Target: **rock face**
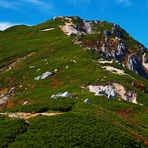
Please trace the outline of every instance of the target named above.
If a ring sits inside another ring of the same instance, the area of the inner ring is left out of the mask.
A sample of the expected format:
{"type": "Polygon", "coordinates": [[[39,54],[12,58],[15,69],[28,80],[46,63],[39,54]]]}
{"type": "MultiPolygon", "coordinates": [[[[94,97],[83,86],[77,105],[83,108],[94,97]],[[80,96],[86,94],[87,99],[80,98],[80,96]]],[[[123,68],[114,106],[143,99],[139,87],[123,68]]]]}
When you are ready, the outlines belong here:
{"type": "Polygon", "coordinates": [[[101,86],[97,85],[99,86],[91,86],[93,85],[88,86],[88,88],[90,92],[94,92],[96,96],[102,96],[106,94],[108,97],[109,98],[115,98],[117,95],[117,93],[116,93],[114,85],[110,84],[109,84],[105,86],[99,85],[101,86]]]}
{"type": "Polygon", "coordinates": [[[120,61],[121,63],[124,59],[126,50],[125,44],[121,42],[122,43],[119,43],[117,47],[112,50],[110,50],[110,45],[106,45],[108,44],[108,42],[106,39],[107,44],[105,43],[102,45],[99,51],[100,54],[105,57],[120,61]]]}
{"type": "Polygon", "coordinates": [[[144,78],[148,78],[148,74],[145,70],[143,65],[142,64],[141,60],[139,58],[136,54],[132,54],[128,56],[127,67],[131,70],[135,72],[137,74],[143,77],[144,78]]]}
{"type": "Polygon", "coordinates": [[[148,70],[148,58],[144,52],[144,55],[142,57],[142,63],[145,69],[148,70]]]}
{"type": "Polygon", "coordinates": [[[135,103],[137,103],[136,98],[137,96],[135,92],[133,91],[127,91],[126,95],[125,100],[135,103]]]}
{"type": "Polygon", "coordinates": [[[77,34],[77,35],[81,35],[84,33],[80,31],[79,32],[79,29],[74,27],[74,24],[72,22],[68,23],[66,22],[64,26],[60,26],[63,32],[64,32],[69,36],[77,34]],[[78,30],[77,30],[77,29],[78,29],[78,30]]]}
{"type": "Polygon", "coordinates": [[[91,24],[91,22],[84,20],[83,19],[84,27],[84,28],[87,34],[93,34],[94,33],[93,28],[91,24]]]}
{"type": "Polygon", "coordinates": [[[79,24],[75,24],[73,23],[71,18],[63,17],[62,19],[67,21],[69,22],[65,22],[65,24],[60,26],[60,27],[64,33],[65,32],[68,36],[75,35],[79,35],[88,34],[92,34],[94,33],[92,24],[90,24],[92,23],[86,20],[84,20],[78,17],[73,18],[77,20],[81,23],[79,24]]]}
{"type": "Polygon", "coordinates": [[[109,98],[114,98],[118,97],[124,100],[126,100],[137,104],[136,97],[137,99],[137,94],[133,91],[126,91],[124,87],[120,84],[116,83],[111,84],[113,83],[109,84],[108,84],[104,86],[103,85],[99,85],[95,86],[91,85],[87,86],[87,89],[91,92],[95,93],[96,96],[102,96],[106,95],[109,98]]]}
{"type": "Polygon", "coordinates": [[[148,78],[148,74],[146,70],[148,71],[148,59],[146,55],[142,56],[138,53],[142,53],[142,54],[147,52],[147,50],[144,46],[139,43],[134,43],[136,42],[132,39],[128,41],[126,41],[126,37],[130,37],[130,35],[123,29],[118,25],[116,24],[108,23],[108,26],[110,25],[110,29],[104,22],[106,21],[96,21],[98,20],[93,21],[89,21],[82,19],[78,17],[62,17],[60,16],[53,19],[54,22],[57,18],[58,18],[62,19],[63,25],[59,25],[63,32],[64,32],[69,36],[73,35],[77,35],[73,41],[74,44],[80,44],[83,46],[87,49],[91,51],[93,50],[98,53],[102,56],[110,59],[122,66],[123,65],[133,71],[140,76],[144,78],[148,78]],[[101,38],[94,38],[93,40],[89,40],[89,39],[84,42],[82,41],[83,35],[90,34],[95,34],[98,33],[101,38]],[[133,44],[131,45],[133,46],[129,47],[129,43],[133,44]],[[100,29],[103,28],[103,30],[100,29]]]}

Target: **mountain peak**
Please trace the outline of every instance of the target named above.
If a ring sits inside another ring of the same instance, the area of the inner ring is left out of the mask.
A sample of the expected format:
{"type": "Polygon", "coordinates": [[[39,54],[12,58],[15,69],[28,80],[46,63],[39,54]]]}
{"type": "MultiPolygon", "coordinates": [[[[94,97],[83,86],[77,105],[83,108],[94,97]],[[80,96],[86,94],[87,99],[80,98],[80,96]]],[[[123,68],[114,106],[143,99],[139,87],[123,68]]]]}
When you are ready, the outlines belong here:
{"type": "MultiPolygon", "coordinates": [[[[73,42],[76,44],[81,44],[84,48],[88,49],[93,50],[104,57],[108,58],[115,61],[119,64],[122,65],[124,64],[128,68],[133,71],[137,74],[145,78],[148,78],[147,67],[147,63],[141,60],[144,54],[142,53],[147,53],[147,49],[141,44],[135,40],[123,29],[118,25],[117,24],[109,23],[106,21],[100,21],[96,20],[90,21],[82,19],[79,16],[69,17],[58,16],[60,17],[55,17],[51,20],[55,21],[58,19],[62,20],[63,24],[59,26],[64,33],[69,36],[75,36],[73,42]],[[89,35],[94,35],[94,38],[93,38],[86,40],[86,35],[89,39],[89,35]]],[[[148,59],[147,58],[146,54],[145,55],[145,59],[148,59]]]]}

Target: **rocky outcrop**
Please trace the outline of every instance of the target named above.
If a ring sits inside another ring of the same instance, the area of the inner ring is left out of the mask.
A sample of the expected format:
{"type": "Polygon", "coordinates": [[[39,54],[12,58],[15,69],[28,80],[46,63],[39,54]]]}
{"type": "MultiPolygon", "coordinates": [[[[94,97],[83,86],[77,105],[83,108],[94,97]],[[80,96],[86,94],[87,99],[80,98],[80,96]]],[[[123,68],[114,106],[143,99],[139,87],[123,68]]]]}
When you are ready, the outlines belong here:
{"type": "Polygon", "coordinates": [[[144,66],[143,66],[141,61],[139,57],[135,54],[132,54],[128,56],[127,66],[129,69],[133,71],[140,76],[144,78],[148,78],[148,73],[145,71],[144,66]]]}
{"type": "Polygon", "coordinates": [[[121,62],[124,60],[125,56],[126,48],[124,43],[119,43],[117,47],[115,48],[113,49],[115,50],[110,50],[110,48],[108,44],[107,46],[108,42],[106,39],[107,44],[103,43],[103,44],[100,49],[99,53],[103,56],[111,59],[117,60],[121,62]]]}
{"type": "Polygon", "coordinates": [[[53,94],[51,97],[51,98],[56,99],[60,98],[60,97],[73,98],[73,95],[72,97],[68,91],[67,91],[63,93],[53,94]]]}
{"type": "Polygon", "coordinates": [[[63,30],[61,31],[65,32],[68,36],[75,35],[81,35],[85,33],[81,31],[80,31],[75,28],[73,23],[72,22],[70,23],[65,22],[65,25],[59,27],[63,30]]]}
{"type": "Polygon", "coordinates": [[[142,57],[142,63],[145,69],[148,70],[148,58],[144,52],[144,55],[142,57]]]}
{"type": "Polygon", "coordinates": [[[102,96],[106,94],[108,98],[113,98],[117,97],[117,93],[116,93],[114,85],[110,84],[109,84],[105,86],[100,85],[96,86],[91,86],[93,85],[88,86],[88,88],[90,92],[94,92],[96,96],[102,96]]]}
{"type": "Polygon", "coordinates": [[[93,28],[91,22],[84,20],[83,20],[85,32],[88,34],[93,34],[94,33],[93,28]]]}
{"type": "Polygon", "coordinates": [[[86,87],[89,91],[95,93],[95,96],[104,96],[104,95],[108,97],[106,98],[117,98],[117,97],[122,99],[125,100],[132,102],[137,104],[136,97],[137,99],[137,94],[133,91],[127,91],[121,84],[117,83],[112,83],[108,84],[103,86],[104,85],[98,85],[96,86],[90,85],[86,87]]]}
{"type": "Polygon", "coordinates": [[[111,29],[105,25],[104,21],[92,21],[84,20],[78,17],[57,17],[63,20],[62,21],[66,24],[60,26],[64,33],[65,32],[68,36],[75,35],[76,35],[73,41],[74,44],[81,44],[88,50],[93,51],[98,53],[102,56],[108,58],[112,60],[118,64],[127,68],[133,71],[140,76],[144,78],[148,78],[148,73],[145,71],[148,71],[148,59],[145,54],[147,51],[147,50],[144,46],[139,44],[140,45],[133,43],[136,42],[132,39],[128,41],[125,41],[125,35],[128,36],[130,35],[118,25],[114,24],[110,24],[111,29]],[[98,33],[101,38],[94,38],[93,40],[89,39],[85,41],[83,41],[83,35],[90,34],[96,34],[94,33],[98,33]],[[133,44],[134,45],[129,48],[129,43],[133,44]],[[99,32],[98,30],[99,26],[101,29],[103,26],[103,30],[99,29],[99,32]],[[144,54],[141,58],[140,53],[144,54]],[[133,49],[131,48],[137,48],[135,49],[131,50],[133,49]]]}
{"type": "Polygon", "coordinates": [[[75,35],[79,35],[88,34],[92,34],[94,33],[93,28],[93,27],[90,21],[84,20],[78,17],[74,17],[73,19],[75,19],[79,20],[80,24],[76,24],[78,23],[74,24],[72,19],[67,17],[65,17],[61,18],[69,21],[64,23],[66,24],[60,26],[60,27],[64,33],[65,32],[68,36],[75,35]]]}
{"type": "Polygon", "coordinates": [[[9,91],[3,92],[5,93],[0,94],[0,105],[7,103],[10,99],[10,94],[11,96],[13,92],[14,94],[15,87],[12,87],[9,91]]]}

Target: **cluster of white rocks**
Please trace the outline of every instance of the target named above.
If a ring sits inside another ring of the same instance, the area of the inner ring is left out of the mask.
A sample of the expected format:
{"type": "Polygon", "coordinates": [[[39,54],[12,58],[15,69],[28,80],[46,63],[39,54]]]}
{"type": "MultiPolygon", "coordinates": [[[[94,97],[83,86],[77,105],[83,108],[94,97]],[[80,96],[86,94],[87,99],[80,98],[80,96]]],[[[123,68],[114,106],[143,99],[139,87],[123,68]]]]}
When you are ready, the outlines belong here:
{"type": "Polygon", "coordinates": [[[109,98],[113,98],[117,97],[117,94],[114,86],[112,85],[108,85],[104,86],[100,85],[96,86],[89,85],[88,87],[89,91],[95,93],[96,96],[103,96],[105,93],[108,97],[109,98]]]}
{"type": "Polygon", "coordinates": [[[53,74],[51,73],[53,72],[48,72],[48,71],[44,73],[40,76],[34,78],[34,80],[38,81],[40,79],[45,79],[53,74]]]}
{"type": "Polygon", "coordinates": [[[50,97],[56,99],[57,99],[61,97],[64,97],[73,98],[73,95],[72,97],[68,91],[67,91],[63,93],[54,94],[50,97]]]}
{"type": "Polygon", "coordinates": [[[122,99],[125,100],[129,101],[133,103],[137,104],[137,93],[136,95],[135,91],[126,91],[124,87],[120,84],[116,83],[110,83],[112,84],[108,84],[103,86],[104,85],[99,85],[95,86],[91,85],[87,86],[87,89],[91,92],[95,93],[96,96],[102,96],[107,95],[108,98],[115,98],[117,97],[122,99]]]}
{"type": "Polygon", "coordinates": [[[4,104],[10,99],[9,95],[10,95],[14,92],[15,88],[16,87],[12,87],[9,91],[7,91],[4,93],[0,95],[0,104],[4,104]]]}

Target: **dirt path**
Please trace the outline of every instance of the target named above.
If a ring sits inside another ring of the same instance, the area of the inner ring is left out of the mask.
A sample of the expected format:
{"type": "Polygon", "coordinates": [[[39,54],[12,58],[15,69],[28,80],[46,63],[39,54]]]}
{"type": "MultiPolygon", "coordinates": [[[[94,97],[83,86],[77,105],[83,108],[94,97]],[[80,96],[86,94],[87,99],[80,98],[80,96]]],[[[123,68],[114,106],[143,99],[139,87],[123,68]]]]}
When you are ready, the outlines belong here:
{"type": "Polygon", "coordinates": [[[5,115],[6,115],[10,118],[22,118],[26,120],[33,117],[42,116],[52,116],[62,114],[64,113],[46,113],[48,112],[40,113],[24,113],[20,112],[22,113],[0,113],[0,114],[5,115]]]}
{"type": "Polygon", "coordinates": [[[13,62],[8,65],[3,67],[3,68],[0,69],[0,74],[1,74],[10,70],[13,68],[15,68],[17,64],[21,62],[25,59],[34,55],[35,53],[36,52],[32,52],[23,57],[17,59],[13,62]]]}

